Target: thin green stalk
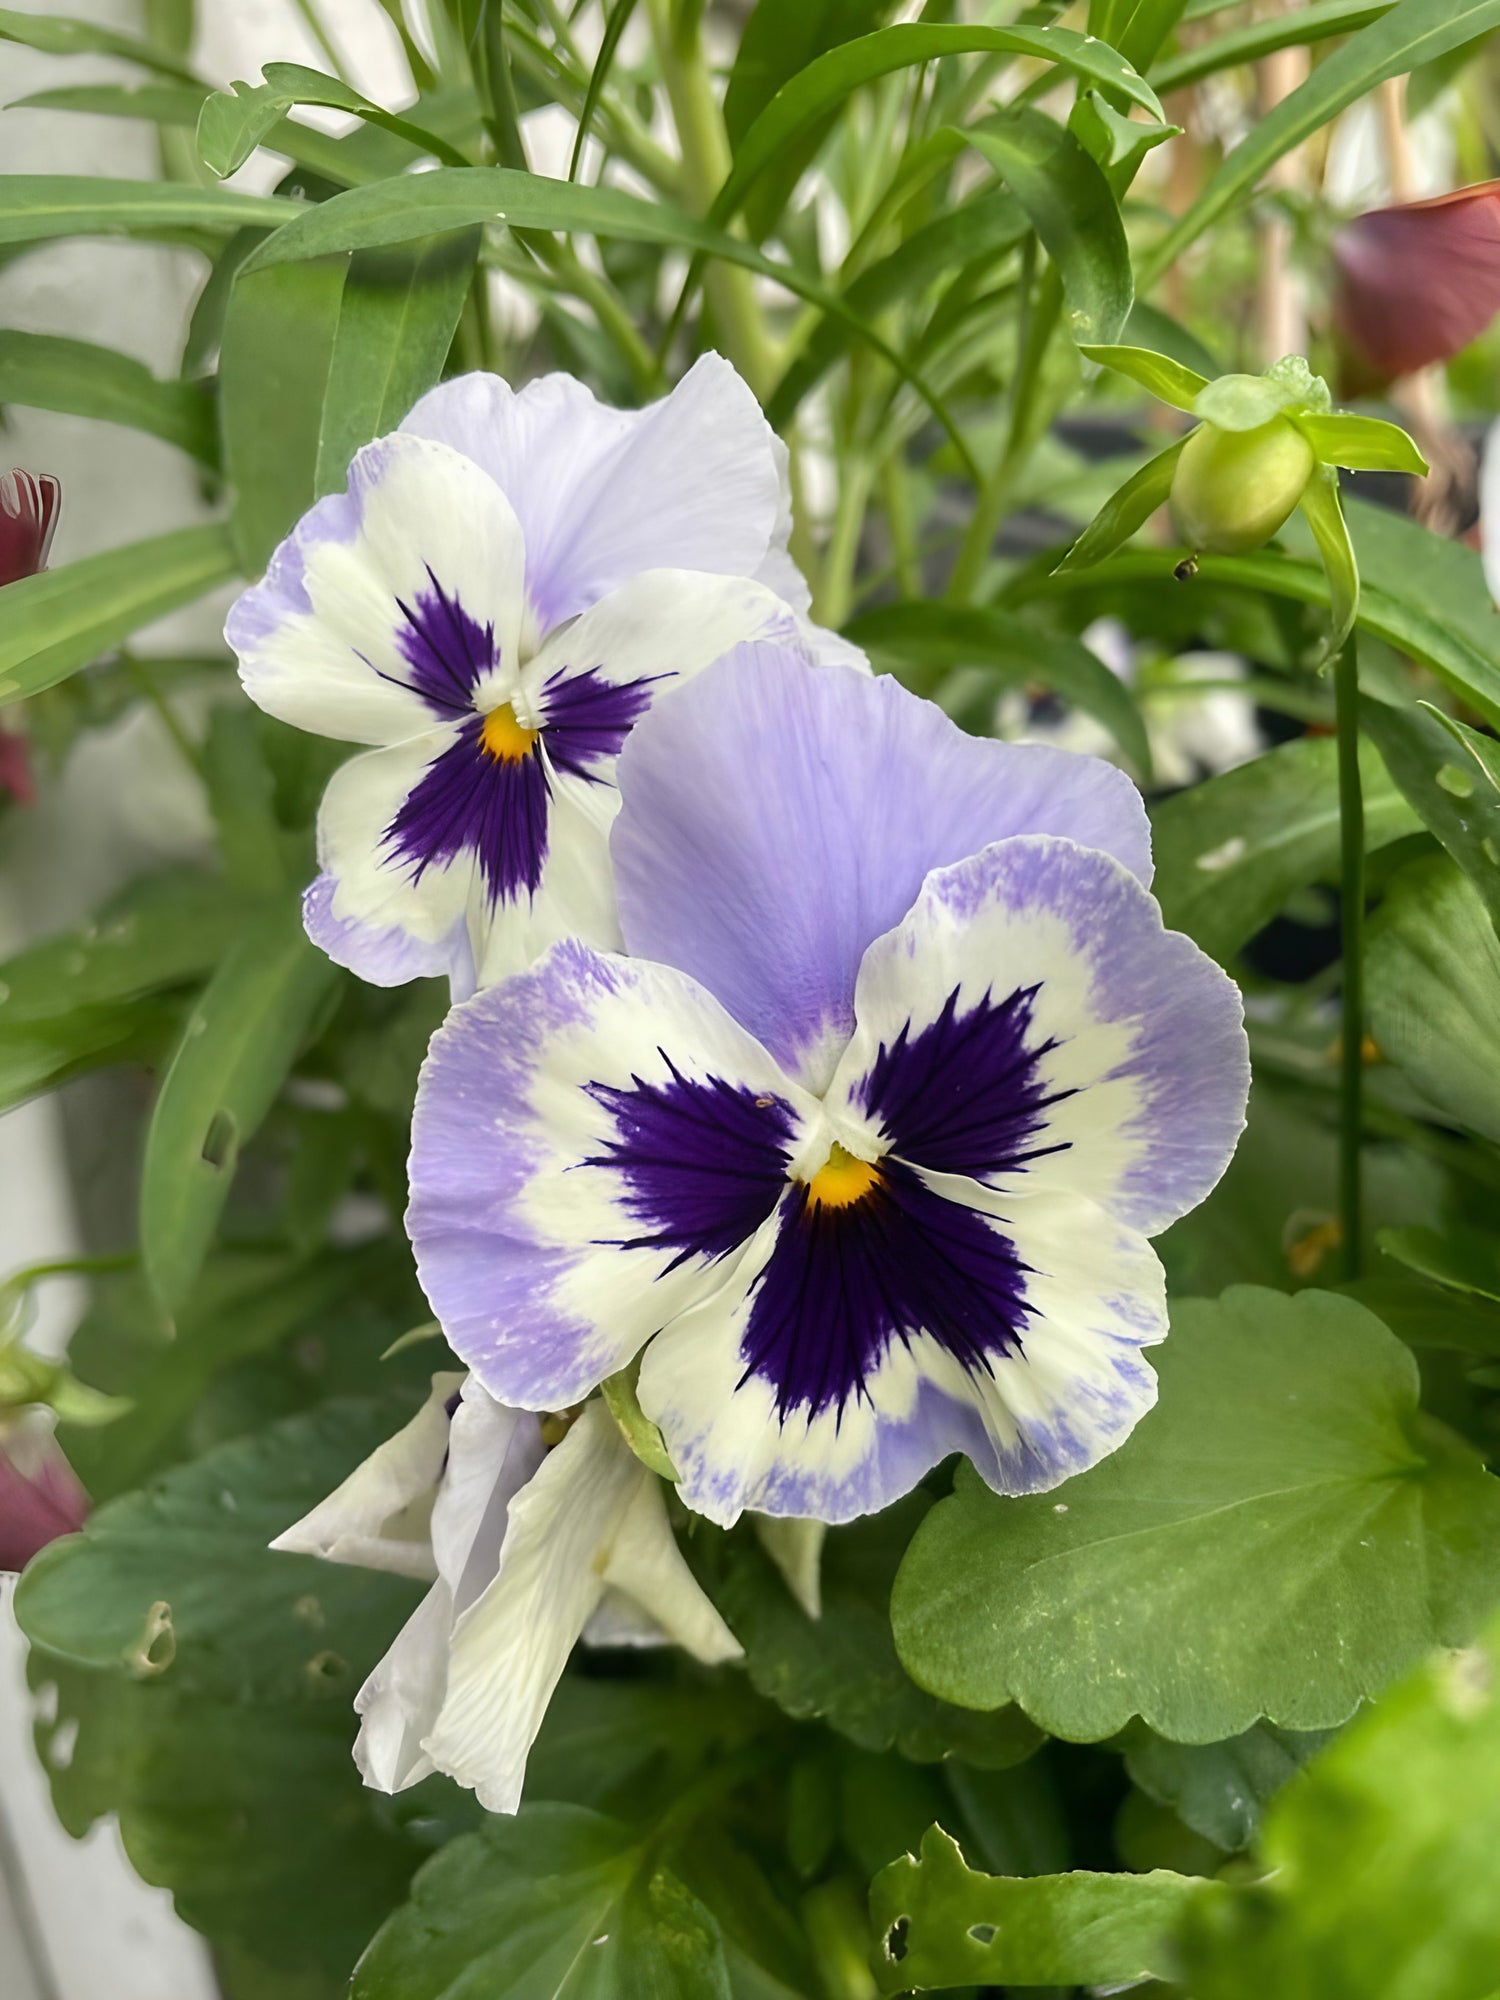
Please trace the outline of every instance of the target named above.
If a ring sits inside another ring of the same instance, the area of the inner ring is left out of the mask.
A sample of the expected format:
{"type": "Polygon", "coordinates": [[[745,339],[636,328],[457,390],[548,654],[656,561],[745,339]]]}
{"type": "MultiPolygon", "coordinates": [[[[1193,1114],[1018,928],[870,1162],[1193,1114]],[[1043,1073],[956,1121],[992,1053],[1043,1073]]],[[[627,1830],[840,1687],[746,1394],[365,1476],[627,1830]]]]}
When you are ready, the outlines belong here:
{"type": "Polygon", "coordinates": [[[851,455],[843,460],[837,506],[818,588],[814,597],[813,610],[818,622],[834,630],[844,623],[849,614],[853,591],[853,577],[874,471],[867,458],[851,455]]]}
{"type": "Polygon", "coordinates": [[[1351,1282],[1360,1276],[1362,1228],[1362,1160],[1364,1063],[1363,944],[1365,889],[1365,843],[1359,758],[1357,637],[1352,631],[1335,665],[1341,845],[1342,992],[1339,1211],[1344,1279],[1351,1282]]]}
{"type": "Polygon", "coordinates": [[[194,774],[201,779],[204,773],[203,757],[199,748],[187,733],[171,705],[157,684],[147,664],[126,651],[122,656],[133,679],[137,682],[149,703],[155,710],[173,744],[194,774]]]}
{"type": "Polygon", "coordinates": [[[912,600],[922,595],[921,571],[917,548],[917,526],[912,500],[909,472],[903,455],[897,450],[886,458],[882,467],[880,481],[892,551],[894,570],[902,596],[912,600]]]}

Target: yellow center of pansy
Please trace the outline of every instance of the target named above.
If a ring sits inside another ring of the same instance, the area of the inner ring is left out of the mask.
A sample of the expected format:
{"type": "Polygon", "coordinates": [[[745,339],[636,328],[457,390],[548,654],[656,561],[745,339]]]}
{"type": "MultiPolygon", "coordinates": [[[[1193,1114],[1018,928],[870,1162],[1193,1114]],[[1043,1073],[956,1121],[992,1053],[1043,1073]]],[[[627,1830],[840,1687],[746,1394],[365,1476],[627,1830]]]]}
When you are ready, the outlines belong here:
{"type": "Polygon", "coordinates": [[[877,1164],[860,1159],[835,1142],[826,1161],[806,1184],[810,1202],[817,1206],[835,1209],[851,1206],[869,1193],[880,1181],[880,1171],[877,1164]]]}
{"type": "Polygon", "coordinates": [[[484,717],[480,740],[483,751],[497,761],[519,762],[531,752],[540,732],[534,728],[528,728],[519,723],[510,704],[504,703],[489,711],[484,717]]]}

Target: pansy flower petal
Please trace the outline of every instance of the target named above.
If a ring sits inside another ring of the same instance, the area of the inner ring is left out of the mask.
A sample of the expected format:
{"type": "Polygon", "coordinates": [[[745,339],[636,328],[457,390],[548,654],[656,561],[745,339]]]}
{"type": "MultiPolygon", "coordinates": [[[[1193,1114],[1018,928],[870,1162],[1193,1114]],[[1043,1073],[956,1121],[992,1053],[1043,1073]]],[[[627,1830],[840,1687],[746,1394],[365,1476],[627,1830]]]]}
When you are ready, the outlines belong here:
{"type": "Polygon", "coordinates": [[[423,1287],[452,1346],[496,1396],[534,1410],[566,1407],[618,1369],[675,1314],[719,1285],[780,1196],[798,1133],[817,1110],[705,991],[670,968],[606,957],[568,940],[534,966],[456,1007],[437,1034],[422,1073],[414,1117],[408,1226],[423,1287]]]}
{"type": "Polygon", "coordinates": [[[792,652],[761,643],[743,648],[655,706],[621,755],[618,778],[623,807],[611,838],[622,930],[630,951],[692,972],[786,1066],[820,1088],[852,1026],[855,981],[864,949],[906,915],[928,873],[1015,833],[1055,833],[1110,853],[1144,882],[1150,878],[1149,829],[1140,796],[1125,774],[1099,760],[1047,748],[978,740],[895,683],[832,666],[813,675],[792,652]]]}
{"type": "Polygon", "coordinates": [[[633,413],[602,406],[585,386],[564,375],[546,376],[516,392],[492,374],[463,376],[429,392],[404,420],[403,431],[437,439],[469,455],[508,496],[525,530],[528,594],[538,630],[550,630],[643,570],[668,567],[754,577],[760,575],[800,609],[806,609],[806,588],[785,554],[791,519],[785,454],[747,385],[721,356],[703,356],[665,398],[633,413]]]}
{"type": "Polygon", "coordinates": [[[683,1315],[646,1350],[638,1382],[642,1408],[661,1428],[687,1504],[727,1527],[745,1510],[839,1522],[889,1506],[946,1456],[963,1451],[998,1491],[1045,1491],[1117,1447],[1155,1398],[1155,1378],[1139,1349],[1166,1331],[1161,1268],[1145,1240],[1080,1199],[1063,1196],[1018,1197],[1003,1219],[955,1201],[953,1191],[898,1172],[876,1206],[820,1218],[823,1241],[796,1198],[769,1224],[721,1291],[683,1315]]]}
{"type": "Polygon", "coordinates": [[[318,502],[274,554],[264,580],[241,595],[225,626],[247,692],[264,710],[300,728],[373,746],[400,741],[471,710],[475,690],[502,662],[517,663],[524,606],[522,534],[511,505],[497,485],[468,458],[444,444],[397,434],[365,447],[352,462],[347,490],[318,502]]]}
{"type": "Polygon", "coordinates": [[[902,1159],[937,1173],[963,1175],[1011,1190],[1056,1190],[1084,1196],[1148,1235],[1157,1233],[1205,1198],[1227,1165],[1242,1127],[1250,1072],[1240,996],[1234,982],[1187,937],[1164,929],[1159,907],[1130,872],[1106,854],[1044,835],[1000,842],[928,879],[910,914],[864,956],[855,997],[856,1028],[829,1095],[902,1159]]]}

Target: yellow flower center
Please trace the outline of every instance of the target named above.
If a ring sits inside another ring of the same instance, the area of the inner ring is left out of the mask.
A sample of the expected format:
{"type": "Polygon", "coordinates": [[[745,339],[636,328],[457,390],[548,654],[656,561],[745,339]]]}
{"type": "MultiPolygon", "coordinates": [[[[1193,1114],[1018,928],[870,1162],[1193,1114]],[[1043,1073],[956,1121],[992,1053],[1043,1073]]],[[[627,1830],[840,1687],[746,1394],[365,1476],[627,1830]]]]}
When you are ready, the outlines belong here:
{"type": "Polygon", "coordinates": [[[836,1209],[853,1205],[869,1193],[880,1181],[880,1171],[877,1164],[860,1159],[835,1142],[826,1161],[806,1184],[810,1202],[818,1206],[836,1209]]]}
{"type": "Polygon", "coordinates": [[[505,703],[491,710],[484,717],[480,741],[483,752],[498,761],[519,762],[531,752],[540,733],[537,729],[525,727],[519,723],[510,704],[505,703]]]}

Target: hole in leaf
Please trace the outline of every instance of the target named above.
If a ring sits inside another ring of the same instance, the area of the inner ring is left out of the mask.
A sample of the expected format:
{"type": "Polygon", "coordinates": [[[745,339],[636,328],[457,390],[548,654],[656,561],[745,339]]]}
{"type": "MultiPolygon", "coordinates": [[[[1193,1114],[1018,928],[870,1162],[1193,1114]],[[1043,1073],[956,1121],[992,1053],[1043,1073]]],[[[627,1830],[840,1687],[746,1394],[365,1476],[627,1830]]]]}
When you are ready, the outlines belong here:
{"type": "Polygon", "coordinates": [[[214,1113],[202,1146],[202,1158],[213,1170],[222,1171],[232,1166],[237,1156],[238,1144],[237,1122],[231,1113],[222,1109],[214,1113]]]}
{"type": "Polygon", "coordinates": [[[234,1120],[234,1112],[214,1112],[204,1139],[204,1158],[218,1175],[233,1164],[240,1151],[240,1129],[234,1120]]]}
{"type": "Polygon", "coordinates": [[[133,1646],[126,1648],[123,1657],[128,1668],[141,1678],[152,1677],[167,1670],[175,1658],[176,1640],[170,1603],[158,1600],[149,1610],[140,1636],[133,1646]]]}
{"type": "Polygon", "coordinates": [[[968,1934],[973,1941],[982,1946],[989,1946],[997,1935],[997,1926],[987,1923],[977,1923],[969,1927],[968,1934]]]}
{"type": "Polygon", "coordinates": [[[317,1685],[337,1684],[347,1676],[348,1670],[347,1662],[333,1650],[323,1650],[308,1660],[305,1671],[309,1679],[317,1685]]]}
{"type": "Polygon", "coordinates": [[[909,1919],[903,1915],[889,1927],[884,1940],[884,1952],[889,1961],[898,1963],[907,1956],[908,1945],[909,1919]]]}

